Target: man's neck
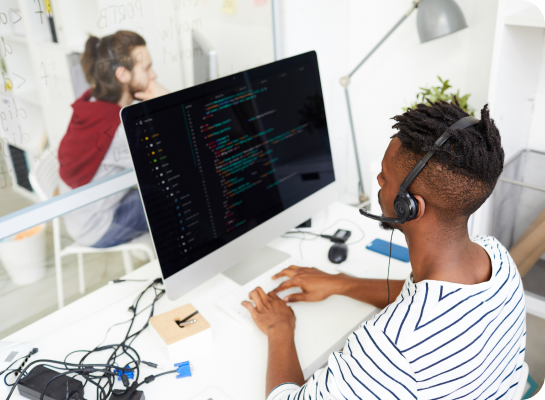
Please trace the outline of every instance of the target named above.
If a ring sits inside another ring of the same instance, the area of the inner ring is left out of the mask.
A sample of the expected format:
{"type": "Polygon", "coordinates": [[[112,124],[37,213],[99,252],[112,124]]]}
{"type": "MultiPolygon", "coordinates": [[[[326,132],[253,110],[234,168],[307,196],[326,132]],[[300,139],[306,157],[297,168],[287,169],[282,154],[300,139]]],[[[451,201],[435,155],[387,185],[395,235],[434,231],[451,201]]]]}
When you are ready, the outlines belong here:
{"type": "Polygon", "coordinates": [[[132,104],[133,100],[133,96],[131,94],[128,90],[123,90],[122,96],[121,97],[117,104],[121,107],[124,107],[129,105],[132,104]]]}
{"type": "Polygon", "coordinates": [[[470,240],[466,226],[462,229],[450,231],[439,228],[434,231],[421,232],[417,229],[405,232],[413,273],[414,283],[424,280],[433,280],[464,284],[478,284],[489,280],[492,272],[490,258],[482,247],[470,240]]]}

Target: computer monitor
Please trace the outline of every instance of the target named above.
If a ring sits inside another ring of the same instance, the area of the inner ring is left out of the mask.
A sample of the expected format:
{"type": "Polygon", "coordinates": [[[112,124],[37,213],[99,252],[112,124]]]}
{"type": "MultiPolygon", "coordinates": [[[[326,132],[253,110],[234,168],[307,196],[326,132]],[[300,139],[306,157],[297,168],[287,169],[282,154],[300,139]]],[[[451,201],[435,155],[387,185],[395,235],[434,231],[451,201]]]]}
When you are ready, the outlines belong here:
{"type": "Polygon", "coordinates": [[[121,113],[144,207],[169,298],[176,299],[217,274],[225,270],[325,208],[337,199],[337,193],[316,53],[310,52],[219,79],[124,108],[121,113]]]}
{"type": "Polygon", "coordinates": [[[194,86],[218,78],[217,53],[209,42],[205,38],[202,33],[196,30],[192,30],[193,61],[193,66],[194,86]]]}

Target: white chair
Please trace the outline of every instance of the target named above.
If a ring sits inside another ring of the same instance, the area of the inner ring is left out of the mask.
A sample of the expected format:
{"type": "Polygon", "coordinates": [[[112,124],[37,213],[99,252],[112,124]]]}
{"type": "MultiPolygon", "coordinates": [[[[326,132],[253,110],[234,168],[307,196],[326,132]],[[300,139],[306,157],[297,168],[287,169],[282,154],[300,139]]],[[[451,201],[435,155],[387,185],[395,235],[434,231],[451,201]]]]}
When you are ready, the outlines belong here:
{"type": "Polygon", "coordinates": [[[524,362],[521,371],[520,379],[518,384],[517,387],[516,392],[513,398],[513,400],[521,400],[523,396],[525,393],[525,388],[527,381],[528,376],[529,374],[529,370],[528,366],[526,362],[524,362]]]}
{"type": "MultiPolygon", "coordinates": [[[[149,257],[150,261],[155,259],[155,254],[152,247],[149,235],[144,235],[128,243],[108,248],[94,248],[74,243],[64,248],[61,245],[61,239],[60,218],[56,218],[52,220],[53,228],[54,253],[55,261],[58,304],[59,308],[64,307],[64,297],[62,273],[62,258],[68,255],[77,254],[78,266],[79,290],[81,294],[85,294],[85,280],[83,258],[83,254],[109,252],[122,252],[123,260],[126,274],[130,272],[134,269],[130,252],[135,251],[143,252],[149,257]]],[[[29,174],[29,180],[34,190],[42,202],[57,195],[57,188],[60,180],[59,171],[59,162],[51,150],[44,152],[44,156],[32,168],[29,174]]]]}

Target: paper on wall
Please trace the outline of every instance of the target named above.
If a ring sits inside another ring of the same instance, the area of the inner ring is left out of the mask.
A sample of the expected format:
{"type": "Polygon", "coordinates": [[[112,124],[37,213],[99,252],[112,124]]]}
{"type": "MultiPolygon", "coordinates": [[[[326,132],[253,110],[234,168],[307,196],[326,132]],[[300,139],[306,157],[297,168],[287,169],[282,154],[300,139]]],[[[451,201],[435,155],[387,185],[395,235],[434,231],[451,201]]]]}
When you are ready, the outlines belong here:
{"type": "Polygon", "coordinates": [[[237,6],[237,0],[224,0],[221,10],[221,13],[225,14],[232,15],[236,12],[237,6]]]}

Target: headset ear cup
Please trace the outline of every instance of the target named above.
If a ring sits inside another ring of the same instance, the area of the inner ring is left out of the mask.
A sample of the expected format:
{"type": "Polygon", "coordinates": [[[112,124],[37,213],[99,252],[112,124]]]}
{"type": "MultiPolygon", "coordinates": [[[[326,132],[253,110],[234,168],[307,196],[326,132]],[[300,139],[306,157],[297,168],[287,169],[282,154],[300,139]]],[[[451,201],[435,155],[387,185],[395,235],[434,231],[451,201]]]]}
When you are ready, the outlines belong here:
{"type": "Polygon", "coordinates": [[[410,210],[410,214],[408,218],[408,221],[415,219],[418,214],[418,203],[409,193],[408,198],[411,204],[410,210]]]}
{"type": "Polygon", "coordinates": [[[418,214],[418,204],[416,200],[409,194],[405,195],[407,196],[402,196],[398,195],[395,200],[394,205],[394,209],[398,218],[403,219],[407,222],[413,220],[418,214]]]}
{"type": "Polygon", "coordinates": [[[397,196],[394,202],[394,210],[398,219],[407,219],[409,216],[409,206],[404,198],[400,196],[397,196]]]}

